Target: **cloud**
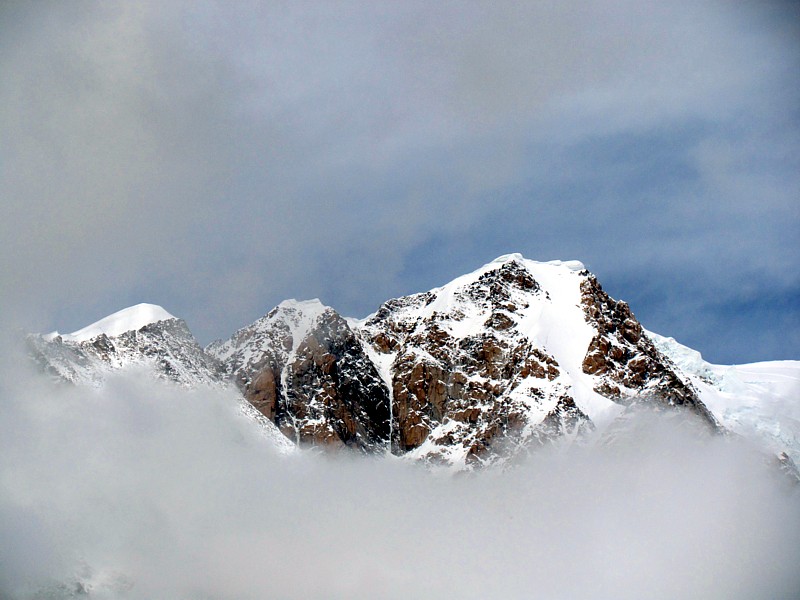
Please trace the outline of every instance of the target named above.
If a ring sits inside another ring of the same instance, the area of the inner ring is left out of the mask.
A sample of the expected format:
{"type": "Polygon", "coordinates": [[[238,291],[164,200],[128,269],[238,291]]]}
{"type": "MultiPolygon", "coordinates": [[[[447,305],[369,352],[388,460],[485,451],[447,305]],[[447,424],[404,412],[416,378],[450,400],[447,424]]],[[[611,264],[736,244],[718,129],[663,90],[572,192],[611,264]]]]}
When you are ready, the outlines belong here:
{"type": "MultiPolygon", "coordinates": [[[[125,305],[153,301],[186,318],[202,341],[231,333],[286,297],[320,297],[346,314],[362,316],[388,297],[437,285],[506,251],[521,251],[533,258],[574,257],[596,266],[601,279],[633,281],[619,292],[628,298],[651,278],[670,286],[670,272],[691,271],[704,281],[726,271],[712,294],[736,295],[734,282],[765,271],[767,287],[788,288],[796,284],[774,258],[796,261],[797,120],[798,56],[792,4],[766,4],[589,2],[578,10],[558,4],[346,3],[334,5],[192,2],[119,4],[84,1],[66,8],[53,3],[7,6],[2,28],[0,127],[3,139],[0,279],[7,305],[20,309],[12,320],[34,329],[75,329],[125,305]]],[[[686,296],[703,294],[685,278],[686,296]]]]}
{"type": "Polygon", "coordinates": [[[800,507],[796,491],[763,464],[763,458],[735,441],[703,437],[700,432],[664,418],[644,415],[613,445],[598,444],[541,450],[505,473],[485,472],[460,477],[434,473],[398,460],[308,454],[279,458],[235,411],[232,396],[222,391],[186,391],[123,372],[98,391],[63,387],[18,372],[3,379],[0,425],[0,594],[11,599],[72,592],[81,586],[96,598],[204,597],[247,598],[273,596],[393,598],[458,596],[666,598],[696,596],[715,598],[787,597],[800,585],[795,567],[800,556],[800,507]]]}

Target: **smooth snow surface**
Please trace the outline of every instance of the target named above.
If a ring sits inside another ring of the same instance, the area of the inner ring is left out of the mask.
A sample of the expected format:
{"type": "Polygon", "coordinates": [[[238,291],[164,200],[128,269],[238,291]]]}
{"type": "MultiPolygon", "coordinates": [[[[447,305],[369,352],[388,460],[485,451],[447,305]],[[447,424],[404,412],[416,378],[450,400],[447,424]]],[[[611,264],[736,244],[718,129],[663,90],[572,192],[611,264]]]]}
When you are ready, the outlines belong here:
{"type": "MultiPolygon", "coordinates": [[[[61,335],[62,339],[66,341],[79,342],[90,340],[102,334],[112,337],[120,335],[128,331],[135,331],[149,324],[176,318],[162,307],[152,304],[142,303],[121,310],[79,330],[69,334],[61,335]]],[[[55,332],[48,335],[46,339],[55,337],[59,333],[55,332]]]]}
{"type": "Polygon", "coordinates": [[[509,253],[498,257],[482,268],[481,270],[484,270],[492,264],[501,264],[512,261],[516,261],[527,265],[531,264],[535,264],[557,266],[562,266],[574,271],[581,271],[585,269],[584,265],[581,261],[575,260],[569,260],[565,261],[559,260],[555,260],[540,262],[525,258],[521,253],[509,253]]]}

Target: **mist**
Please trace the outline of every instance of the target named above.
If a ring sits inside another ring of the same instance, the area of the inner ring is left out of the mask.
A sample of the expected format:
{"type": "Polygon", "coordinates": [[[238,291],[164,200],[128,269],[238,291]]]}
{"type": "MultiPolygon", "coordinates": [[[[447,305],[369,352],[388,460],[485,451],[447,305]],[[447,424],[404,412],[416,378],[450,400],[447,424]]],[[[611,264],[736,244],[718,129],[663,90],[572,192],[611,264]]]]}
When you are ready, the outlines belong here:
{"type": "Polygon", "coordinates": [[[59,385],[21,365],[1,379],[0,421],[0,598],[89,598],[487,598],[689,598],[790,598],[800,589],[800,494],[745,443],[726,437],[708,437],[676,420],[640,415],[628,435],[611,444],[590,440],[585,444],[540,449],[509,469],[455,475],[388,457],[329,456],[309,451],[279,456],[254,426],[237,412],[233,390],[185,390],[134,372],[122,372],[97,390],[59,385]]]}

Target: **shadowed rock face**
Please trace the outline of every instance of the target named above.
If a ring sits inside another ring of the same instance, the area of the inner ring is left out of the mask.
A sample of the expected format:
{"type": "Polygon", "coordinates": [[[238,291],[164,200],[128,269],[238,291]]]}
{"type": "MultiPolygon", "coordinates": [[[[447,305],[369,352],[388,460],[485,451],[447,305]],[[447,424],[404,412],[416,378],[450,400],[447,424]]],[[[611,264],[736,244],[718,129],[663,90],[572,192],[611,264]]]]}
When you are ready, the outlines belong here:
{"type": "Polygon", "coordinates": [[[388,393],[375,367],[364,352],[355,335],[342,317],[331,310],[325,312],[310,334],[300,343],[291,362],[286,367],[286,394],[278,403],[274,422],[291,438],[294,434],[301,443],[353,446],[364,449],[376,449],[387,445],[389,437],[389,402],[388,393]]]}
{"type": "Polygon", "coordinates": [[[389,444],[389,394],[377,371],[346,321],[333,310],[318,303],[289,303],[280,306],[252,325],[239,331],[229,341],[212,344],[207,350],[222,360],[228,374],[242,390],[245,398],[263,414],[274,422],[287,437],[301,444],[331,447],[352,447],[367,451],[377,450],[389,444]]]}

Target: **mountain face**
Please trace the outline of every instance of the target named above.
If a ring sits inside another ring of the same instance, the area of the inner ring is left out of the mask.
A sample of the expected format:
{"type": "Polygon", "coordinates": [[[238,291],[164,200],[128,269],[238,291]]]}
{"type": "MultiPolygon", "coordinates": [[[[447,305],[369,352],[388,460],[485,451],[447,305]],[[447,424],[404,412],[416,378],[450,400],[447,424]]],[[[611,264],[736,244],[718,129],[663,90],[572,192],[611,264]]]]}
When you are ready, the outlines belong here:
{"type": "MultiPolygon", "coordinates": [[[[56,332],[46,335],[29,335],[26,339],[29,353],[44,371],[58,380],[78,385],[101,386],[107,377],[115,371],[133,368],[140,369],[160,379],[188,387],[224,385],[224,367],[200,346],[183,320],[174,317],[161,307],[148,304],[140,304],[114,314],[71,334],[62,335],[56,332]]],[[[239,410],[258,425],[260,431],[279,452],[290,452],[295,446],[278,432],[273,423],[243,399],[239,403],[239,410]]]]}
{"type": "Polygon", "coordinates": [[[390,415],[389,394],[377,370],[349,325],[337,312],[316,301],[303,302],[287,301],[251,325],[236,332],[229,341],[212,343],[206,351],[222,364],[228,377],[236,382],[249,402],[275,423],[286,436],[300,444],[355,447],[365,450],[376,450],[384,446],[389,437],[390,415]]]}
{"type": "MultiPolygon", "coordinates": [[[[72,383],[98,385],[111,370],[137,365],[182,385],[220,385],[230,381],[241,391],[243,408],[298,445],[380,452],[462,468],[501,463],[550,441],[580,439],[584,432],[622,422],[633,405],[692,414],[712,431],[753,429],[755,425],[742,425],[754,411],[725,412],[732,402],[721,385],[718,371],[675,342],[644,330],[626,303],[609,298],[595,277],[576,261],[534,262],[516,254],[502,257],[437,289],[387,301],[372,315],[362,320],[346,319],[318,301],[286,301],[254,323],[202,350],[182,321],[152,305],[134,306],[71,335],[28,336],[29,351],[48,372],[72,383]]],[[[776,436],[775,449],[800,448],[796,438],[776,436]]],[[[765,398],[769,390],[751,389],[753,399],[765,398]]],[[[783,421],[784,430],[799,431],[783,421]]]]}
{"type": "Polygon", "coordinates": [[[137,305],[72,334],[62,335],[55,332],[46,336],[32,335],[27,338],[29,350],[47,372],[64,380],[78,384],[100,385],[108,373],[126,367],[139,366],[150,370],[160,377],[184,385],[213,384],[221,381],[222,367],[202,349],[183,320],[174,317],[159,307],[152,305],[137,305]]]}
{"type": "Polygon", "coordinates": [[[383,368],[393,399],[392,450],[432,461],[466,466],[504,460],[520,450],[604,425],[628,406],[638,402],[686,406],[714,429],[718,425],[692,387],[678,379],[669,360],[656,350],[627,306],[606,296],[596,279],[577,262],[538,263],[510,254],[433,291],[388,301],[373,315],[357,325],[357,330],[383,368]]]}

